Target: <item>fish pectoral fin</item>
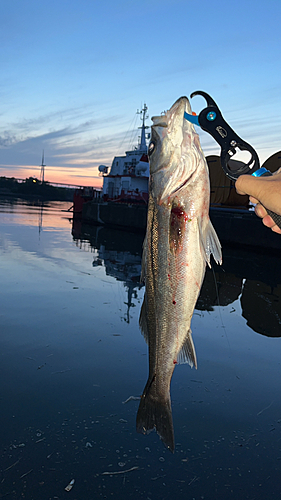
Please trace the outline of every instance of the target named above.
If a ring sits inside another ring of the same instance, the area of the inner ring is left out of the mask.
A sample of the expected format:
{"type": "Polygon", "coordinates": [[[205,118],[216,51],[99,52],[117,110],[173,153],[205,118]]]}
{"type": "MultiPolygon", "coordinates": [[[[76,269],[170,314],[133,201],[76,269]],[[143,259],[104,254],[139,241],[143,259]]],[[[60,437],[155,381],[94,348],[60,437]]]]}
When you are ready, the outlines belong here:
{"type": "Polygon", "coordinates": [[[148,328],[147,321],[147,316],[146,297],[146,293],[144,296],[139,319],[139,324],[141,332],[144,337],[145,340],[148,344],[149,338],[148,328]]]}
{"type": "Polygon", "coordinates": [[[187,363],[192,367],[194,366],[197,370],[197,361],[195,349],[191,333],[192,333],[190,328],[189,330],[181,350],[178,356],[177,363],[182,364],[187,363]]]}
{"type": "Polygon", "coordinates": [[[198,218],[197,220],[198,222],[199,232],[200,246],[202,254],[208,265],[211,267],[210,258],[211,254],[213,255],[214,259],[218,264],[222,264],[222,256],[221,245],[215,230],[210,220],[209,219],[206,226],[203,231],[202,224],[202,220],[198,218]]]}

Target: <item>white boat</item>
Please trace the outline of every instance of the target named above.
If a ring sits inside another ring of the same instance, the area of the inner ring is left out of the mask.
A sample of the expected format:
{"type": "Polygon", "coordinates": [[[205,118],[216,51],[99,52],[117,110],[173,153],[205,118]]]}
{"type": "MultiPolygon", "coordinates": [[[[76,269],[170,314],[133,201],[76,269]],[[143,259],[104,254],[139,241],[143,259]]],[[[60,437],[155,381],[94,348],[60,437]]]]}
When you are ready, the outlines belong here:
{"type": "Polygon", "coordinates": [[[140,141],[138,145],[135,149],[125,152],[125,156],[115,156],[112,163],[109,173],[108,172],[108,167],[104,165],[99,165],[99,171],[103,176],[103,188],[102,193],[104,201],[108,201],[113,200],[117,202],[143,203],[146,204],[148,200],[149,165],[148,160],[146,139],[150,136],[145,132],[148,127],[144,124],[147,118],[147,107],[145,103],[143,108],[139,113],[142,119],[141,134],[140,141]]]}

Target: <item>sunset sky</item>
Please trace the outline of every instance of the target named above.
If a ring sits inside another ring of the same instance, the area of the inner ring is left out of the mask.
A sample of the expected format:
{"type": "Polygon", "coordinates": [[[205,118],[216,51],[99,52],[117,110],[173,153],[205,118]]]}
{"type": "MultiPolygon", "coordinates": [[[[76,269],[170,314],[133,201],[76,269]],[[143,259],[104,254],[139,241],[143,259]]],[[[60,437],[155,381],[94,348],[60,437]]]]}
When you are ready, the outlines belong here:
{"type": "MultiPolygon", "coordinates": [[[[119,155],[137,144],[138,132],[137,128],[141,123],[136,111],[146,102],[150,118],[169,108],[177,98],[197,90],[204,90],[214,98],[227,121],[237,133],[257,150],[262,162],[272,154],[281,149],[281,0],[241,0],[224,2],[216,0],[74,0],[11,0],[0,3],[0,176],[25,178],[31,176],[39,177],[42,153],[44,149],[46,166],[45,180],[73,184],[99,186],[101,182],[97,168],[101,163],[110,166],[114,156],[119,155]]],[[[219,148],[207,133],[200,132],[201,142],[205,154],[219,154],[219,148]]],[[[196,97],[191,102],[194,111],[198,112],[206,106],[203,98],[196,97]]]]}

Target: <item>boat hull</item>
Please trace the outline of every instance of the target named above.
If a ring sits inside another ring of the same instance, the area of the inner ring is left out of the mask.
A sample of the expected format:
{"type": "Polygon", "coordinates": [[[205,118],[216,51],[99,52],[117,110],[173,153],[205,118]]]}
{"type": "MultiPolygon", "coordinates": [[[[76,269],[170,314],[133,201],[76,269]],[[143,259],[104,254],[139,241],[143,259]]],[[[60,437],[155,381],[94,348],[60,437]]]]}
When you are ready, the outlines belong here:
{"type": "Polygon", "coordinates": [[[136,230],[145,230],[147,219],[147,206],[134,204],[124,203],[104,202],[100,203],[94,202],[89,202],[83,204],[82,216],[83,220],[90,223],[99,224],[136,230]]]}
{"type": "MultiPolygon", "coordinates": [[[[220,240],[224,244],[250,245],[258,248],[262,248],[276,250],[281,250],[281,236],[273,232],[263,225],[261,221],[252,210],[234,208],[210,207],[210,218],[220,240]]],[[[147,205],[137,205],[126,203],[102,202],[89,202],[83,204],[82,218],[85,222],[110,226],[139,231],[141,230],[145,231],[147,219],[147,205]]]]}

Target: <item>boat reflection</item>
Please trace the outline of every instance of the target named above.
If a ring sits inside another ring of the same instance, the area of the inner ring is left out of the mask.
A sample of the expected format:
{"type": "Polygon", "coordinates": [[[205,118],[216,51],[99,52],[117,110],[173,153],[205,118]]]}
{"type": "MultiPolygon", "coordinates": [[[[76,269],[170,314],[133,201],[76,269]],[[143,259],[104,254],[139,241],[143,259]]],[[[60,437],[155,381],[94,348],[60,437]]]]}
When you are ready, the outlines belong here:
{"type": "MultiPolygon", "coordinates": [[[[233,304],[232,313],[236,310],[238,300],[241,308],[241,312],[249,327],[257,333],[270,337],[281,337],[281,258],[277,255],[268,255],[237,248],[223,247],[223,266],[217,266],[213,261],[213,269],[207,268],[203,285],[195,309],[203,311],[212,311],[216,306],[225,307],[233,304]]],[[[119,281],[123,281],[128,291],[127,312],[126,321],[129,321],[129,309],[134,306],[133,299],[137,298],[137,291],[143,286],[140,282],[142,245],[144,234],[138,234],[112,229],[102,226],[92,226],[84,224],[79,219],[73,220],[72,238],[84,249],[86,244],[92,249],[97,249],[97,255],[93,262],[93,266],[104,265],[107,274],[119,281]]]]}
{"type": "Polygon", "coordinates": [[[135,304],[132,299],[137,299],[138,297],[137,290],[141,289],[143,285],[140,283],[141,265],[141,257],[138,255],[134,255],[127,251],[125,252],[114,250],[107,250],[103,243],[98,250],[98,257],[95,258],[93,262],[93,266],[104,265],[107,275],[114,277],[118,281],[123,281],[127,291],[128,298],[126,303],[127,307],[127,312],[124,320],[129,323],[130,318],[129,313],[131,307],[135,307],[135,304]]]}
{"type": "Polygon", "coordinates": [[[80,219],[74,218],[72,233],[73,238],[79,245],[81,249],[86,249],[85,244],[89,245],[91,250],[97,250],[92,265],[95,267],[100,266],[104,266],[107,275],[113,277],[118,281],[123,282],[127,292],[127,302],[125,302],[127,309],[126,313],[123,319],[128,323],[130,322],[130,308],[136,306],[134,300],[138,300],[138,292],[144,285],[140,283],[141,267],[141,259],[143,235],[108,228],[101,226],[90,226],[82,224],[80,219]]]}
{"type": "MultiPolygon", "coordinates": [[[[216,306],[226,307],[239,299],[241,308],[241,314],[245,319],[249,327],[257,333],[270,337],[281,337],[281,260],[279,256],[270,254],[270,258],[265,254],[256,253],[234,248],[227,247],[223,249],[223,263],[221,267],[213,263],[213,269],[207,269],[204,282],[201,291],[196,307],[197,309],[211,311],[216,306]]],[[[229,312],[235,312],[234,308],[229,312]]]]}

